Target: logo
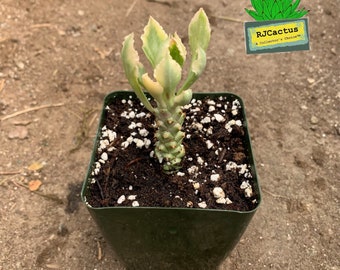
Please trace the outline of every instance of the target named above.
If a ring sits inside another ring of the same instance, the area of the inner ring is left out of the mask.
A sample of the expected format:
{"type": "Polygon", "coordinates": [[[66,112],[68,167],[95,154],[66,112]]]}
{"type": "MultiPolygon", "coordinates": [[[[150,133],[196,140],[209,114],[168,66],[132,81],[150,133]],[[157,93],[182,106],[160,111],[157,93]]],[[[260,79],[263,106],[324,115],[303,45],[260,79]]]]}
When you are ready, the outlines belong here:
{"type": "Polygon", "coordinates": [[[248,54],[284,52],[306,50],[310,50],[309,42],[308,19],[302,17],[308,13],[306,9],[297,10],[300,0],[251,0],[254,10],[246,9],[246,12],[256,20],[256,22],[245,22],[246,50],[248,54]]]}

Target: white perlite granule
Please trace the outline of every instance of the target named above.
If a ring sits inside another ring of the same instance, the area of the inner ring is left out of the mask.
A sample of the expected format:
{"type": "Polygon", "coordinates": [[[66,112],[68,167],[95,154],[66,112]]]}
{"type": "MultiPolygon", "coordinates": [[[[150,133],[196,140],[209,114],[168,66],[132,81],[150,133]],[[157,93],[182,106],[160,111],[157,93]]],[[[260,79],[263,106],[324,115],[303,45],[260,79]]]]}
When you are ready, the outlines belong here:
{"type": "Polygon", "coordinates": [[[214,114],[214,116],[217,122],[224,122],[225,120],[225,119],[222,115],[218,114],[214,114]]]}
{"type": "Polygon", "coordinates": [[[129,195],[127,199],[131,201],[134,201],[136,199],[137,195],[129,195]]]}
{"type": "Polygon", "coordinates": [[[208,117],[203,118],[200,122],[203,124],[210,123],[211,121],[210,117],[206,116],[208,117]]]}
{"type": "Polygon", "coordinates": [[[213,100],[209,99],[207,102],[208,105],[214,105],[217,103],[213,100]]]}
{"type": "Polygon", "coordinates": [[[139,130],[139,134],[143,137],[144,137],[148,136],[149,132],[144,128],[139,130]]]}
{"type": "Polygon", "coordinates": [[[145,145],[143,141],[143,140],[135,138],[134,140],[133,140],[136,145],[137,148],[141,148],[145,145]]]}
{"type": "Polygon", "coordinates": [[[147,115],[143,112],[142,112],[138,114],[137,113],[136,118],[142,118],[146,116],[147,115]]]}
{"type": "Polygon", "coordinates": [[[216,201],[217,204],[232,204],[232,202],[228,197],[226,198],[218,198],[216,201]]]}
{"type": "Polygon", "coordinates": [[[100,140],[99,145],[99,149],[97,150],[101,151],[105,149],[106,149],[106,147],[110,144],[109,140],[105,139],[104,140],[100,140]]]}
{"type": "Polygon", "coordinates": [[[196,122],[192,124],[192,128],[196,129],[200,131],[203,129],[203,125],[200,123],[196,123],[196,122]]]}
{"type": "Polygon", "coordinates": [[[232,126],[236,124],[235,120],[231,119],[233,120],[231,120],[228,122],[227,123],[225,126],[225,130],[226,128],[229,133],[233,132],[232,131],[232,126]]]}
{"type": "Polygon", "coordinates": [[[242,121],[240,120],[236,120],[235,122],[235,126],[236,125],[240,127],[242,126],[242,121]]]}
{"type": "Polygon", "coordinates": [[[226,200],[226,204],[232,204],[233,203],[227,196],[226,200]]]}
{"type": "Polygon", "coordinates": [[[240,188],[244,190],[245,194],[245,196],[249,198],[250,197],[254,194],[253,193],[251,185],[250,186],[249,181],[243,181],[240,187],[240,188]]]}
{"type": "Polygon", "coordinates": [[[210,180],[213,181],[218,181],[220,179],[220,175],[218,174],[213,174],[210,176],[210,180]]]}
{"type": "Polygon", "coordinates": [[[101,155],[101,159],[105,161],[109,160],[108,159],[108,154],[105,152],[104,151],[101,155]]]}
{"type": "Polygon", "coordinates": [[[229,171],[235,169],[237,169],[237,164],[234,162],[231,161],[227,163],[226,166],[226,170],[229,171]]]}
{"type": "Polygon", "coordinates": [[[226,204],[226,200],[227,202],[226,198],[221,198],[223,197],[216,199],[216,203],[219,204],[226,204]]]}
{"type": "Polygon", "coordinates": [[[198,190],[200,187],[200,183],[196,182],[192,184],[194,185],[193,186],[195,190],[198,190]]]}
{"type": "Polygon", "coordinates": [[[191,167],[187,169],[189,174],[192,175],[196,173],[196,171],[197,173],[199,168],[196,166],[195,165],[191,166],[191,167]]]}
{"type": "Polygon", "coordinates": [[[192,201],[188,201],[186,206],[189,208],[192,208],[193,206],[193,202],[192,201]]]}
{"type": "Polygon", "coordinates": [[[126,199],[125,195],[123,195],[119,197],[117,201],[118,204],[122,204],[126,199]]]}
{"type": "Polygon", "coordinates": [[[133,207],[138,207],[139,206],[139,202],[137,201],[133,201],[132,204],[133,207]]]}
{"type": "Polygon", "coordinates": [[[131,111],[128,116],[130,117],[128,118],[135,118],[135,112],[131,111]]]}
{"type": "Polygon", "coordinates": [[[207,140],[206,143],[208,149],[210,149],[215,145],[209,140],[207,140]]]}
{"type": "Polygon", "coordinates": [[[204,160],[200,157],[199,158],[198,156],[197,161],[200,165],[203,165],[204,164],[204,160]]]}
{"type": "Polygon", "coordinates": [[[110,142],[113,142],[117,137],[117,133],[111,130],[107,130],[107,134],[110,142]]]}
{"type": "Polygon", "coordinates": [[[204,201],[199,203],[198,202],[198,206],[201,208],[206,208],[207,206],[206,202],[204,201]]]}
{"type": "Polygon", "coordinates": [[[240,108],[240,104],[239,99],[238,101],[237,99],[233,101],[232,104],[232,113],[234,116],[238,114],[238,108],[240,108]]]}
{"type": "Polygon", "coordinates": [[[225,198],[225,193],[221,187],[215,187],[213,190],[213,194],[216,199],[223,198],[225,198]]]}

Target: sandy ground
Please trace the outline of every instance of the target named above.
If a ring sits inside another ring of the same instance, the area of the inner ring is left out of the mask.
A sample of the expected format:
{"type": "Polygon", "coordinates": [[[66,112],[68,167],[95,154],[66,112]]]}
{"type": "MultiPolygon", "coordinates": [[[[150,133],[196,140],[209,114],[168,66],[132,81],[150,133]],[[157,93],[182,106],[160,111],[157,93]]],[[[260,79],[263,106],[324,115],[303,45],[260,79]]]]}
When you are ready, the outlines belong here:
{"type": "Polygon", "coordinates": [[[196,10],[203,4],[210,18],[213,30],[207,69],[193,90],[200,92],[228,91],[240,95],[245,101],[258,171],[263,191],[263,203],[239,244],[221,268],[225,270],[249,269],[260,270],[267,269],[340,270],[339,251],[339,185],[340,175],[339,160],[340,116],[339,53],[339,1],[324,0],[302,1],[302,5],[311,10],[309,17],[311,45],[311,51],[278,54],[246,56],[245,52],[243,24],[220,18],[226,16],[241,21],[253,21],[243,9],[250,6],[250,1],[136,0],[76,1],[52,0],[1,0],[0,7],[0,259],[0,269],[86,269],[90,270],[122,269],[79,199],[79,192],[87,168],[103,97],[112,90],[129,89],[120,60],[121,43],[125,35],[133,31],[140,35],[149,15],[153,16],[170,32],[178,31],[180,36],[186,36],[186,26],[196,10]],[[39,180],[43,183],[38,192],[31,192],[27,187],[31,180],[39,180]]]}

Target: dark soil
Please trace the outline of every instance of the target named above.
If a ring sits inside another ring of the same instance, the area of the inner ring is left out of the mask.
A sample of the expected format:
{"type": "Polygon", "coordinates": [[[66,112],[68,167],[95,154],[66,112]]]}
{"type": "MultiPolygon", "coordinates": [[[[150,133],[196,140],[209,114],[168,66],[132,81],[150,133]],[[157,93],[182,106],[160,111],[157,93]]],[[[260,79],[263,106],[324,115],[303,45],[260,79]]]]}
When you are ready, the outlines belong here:
{"type": "MultiPolygon", "coordinates": [[[[137,195],[135,201],[139,202],[139,206],[152,207],[182,207],[199,208],[199,203],[206,202],[207,208],[246,211],[250,210],[257,206],[259,199],[257,190],[253,188],[254,192],[250,197],[245,197],[245,190],[240,187],[243,182],[249,182],[252,187],[257,186],[252,176],[256,176],[255,172],[247,165],[250,174],[240,173],[240,166],[244,164],[250,164],[245,126],[233,125],[230,133],[224,126],[231,120],[239,120],[244,124],[244,116],[239,108],[237,115],[232,115],[232,104],[236,97],[232,96],[221,100],[215,97],[213,103],[217,106],[211,106],[211,99],[204,99],[201,104],[185,109],[186,119],[183,127],[186,133],[186,137],[183,142],[186,150],[186,155],[182,162],[182,167],[178,173],[165,173],[157,159],[150,156],[155,142],[154,135],[156,129],[153,116],[135,99],[129,104],[120,98],[114,99],[106,111],[103,124],[109,130],[117,132],[117,137],[110,147],[115,147],[114,151],[108,151],[108,160],[102,165],[99,174],[91,177],[94,184],[90,184],[90,195],[87,199],[90,205],[95,207],[110,206],[131,206],[132,200],[127,199],[121,203],[117,203],[118,198],[123,195],[127,198],[131,195],[137,195]],[[135,133],[134,138],[145,139],[137,132],[143,127],[149,132],[146,138],[153,142],[149,147],[137,148],[134,142],[124,149],[120,144],[135,133]],[[224,203],[218,205],[212,191],[216,187],[221,187],[232,203],[228,204],[224,203]],[[144,112],[146,117],[127,119],[123,115],[129,114],[132,110],[137,114],[144,112]],[[196,127],[206,116],[211,117],[211,123],[204,123],[201,131],[196,127]],[[239,167],[227,170],[225,165],[230,162],[236,163],[239,167]],[[212,116],[218,113],[226,120],[219,122],[212,116]],[[142,124],[137,128],[131,129],[130,124],[135,121],[142,124]],[[210,179],[212,174],[219,175],[220,179],[216,182],[210,179]],[[191,166],[196,166],[197,173],[189,173],[191,166]],[[192,186],[194,182],[201,184],[197,190],[192,186]],[[206,147],[208,139],[214,145],[210,148],[206,147]]],[[[106,150],[98,150],[99,141],[95,148],[97,152],[96,162],[106,150]]],[[[94,164],[91,171],[94,171],[94,164]]]]}

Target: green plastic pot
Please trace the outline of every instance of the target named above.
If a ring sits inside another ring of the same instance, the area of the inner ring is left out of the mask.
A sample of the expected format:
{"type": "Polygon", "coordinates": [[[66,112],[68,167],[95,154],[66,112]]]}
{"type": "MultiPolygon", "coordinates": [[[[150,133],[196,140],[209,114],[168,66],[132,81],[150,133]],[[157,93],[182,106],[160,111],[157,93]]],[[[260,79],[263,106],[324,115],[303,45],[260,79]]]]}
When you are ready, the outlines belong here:
{"type": "MultiPolygon", "coordinates": [[[[111,245],[115,253],[128,270],[142,270],[146,269],[165,270],[214,270],[218,268],[235,246],[242,236],[261,201],[261,196],[252,152],[250,139],[245,118],[246,139],[253,178],[255,182],[254,188],[259,195],[257,207],[251,211],[241,211],[177,208],[141,207],[112,207],[94,208],[87,203],[88,189],[91,177],[91,171],[102,125],[106,113],[103,109],[92,156],[82,190],[81,197],[92,217],[97,224],[107,242],[111,245]]],[[[135,96],[133,92],[127,91],[111,92],[104,100],[104,108],[115,98],[125,99],[129,96],[135,96]]],[[[240,100],[242,108],[244,108],[243,102],[238,96],[228,93],[196,93],[193,98],[202,99],[207,96],[212,97],[230,95],[240,100]]]]}

